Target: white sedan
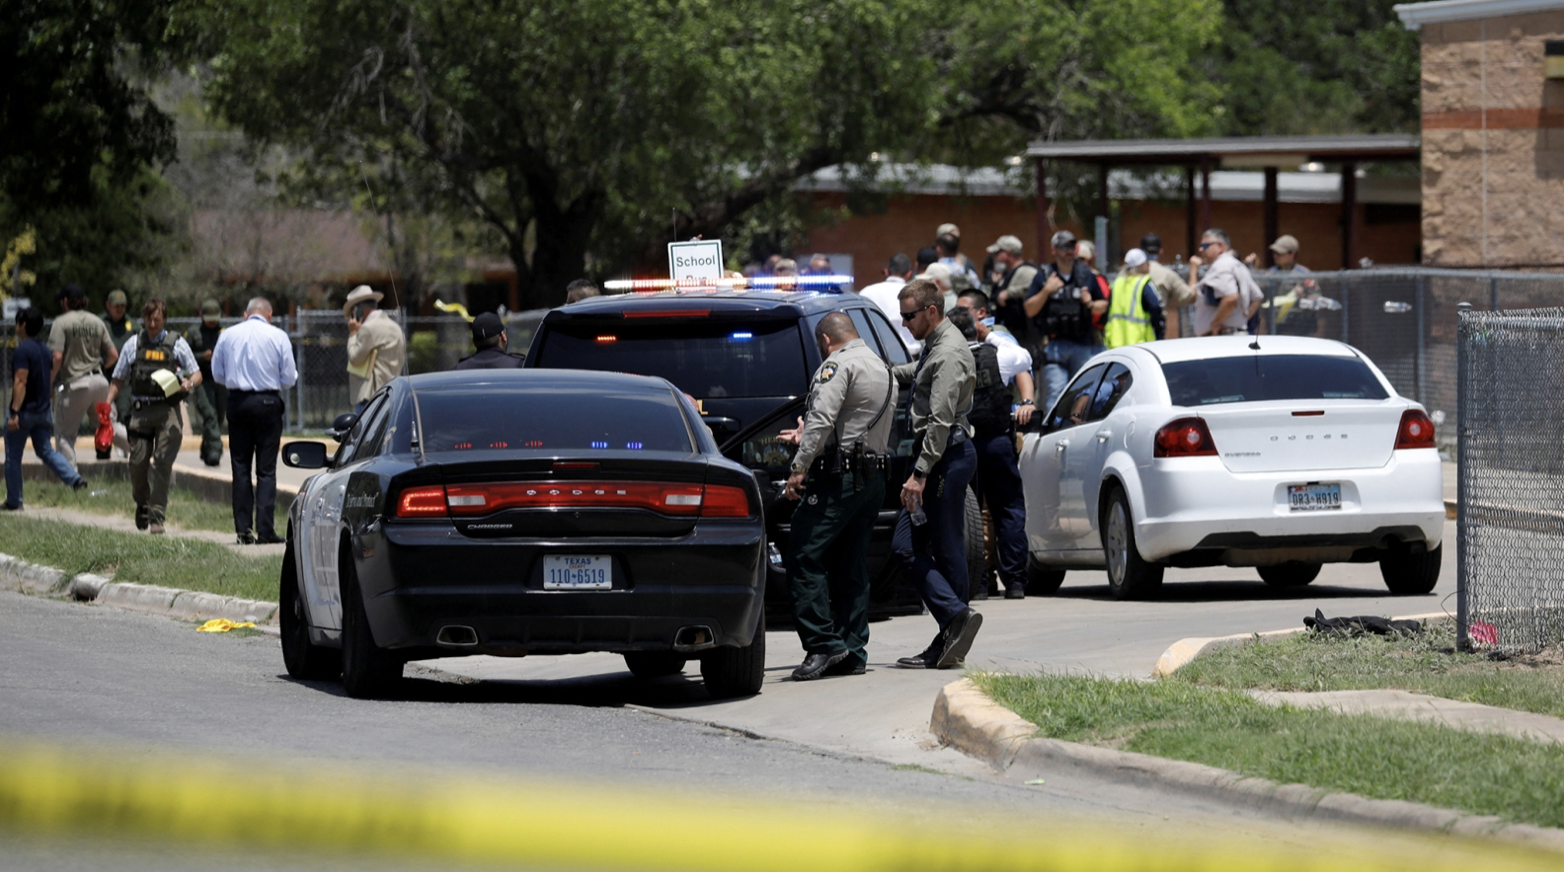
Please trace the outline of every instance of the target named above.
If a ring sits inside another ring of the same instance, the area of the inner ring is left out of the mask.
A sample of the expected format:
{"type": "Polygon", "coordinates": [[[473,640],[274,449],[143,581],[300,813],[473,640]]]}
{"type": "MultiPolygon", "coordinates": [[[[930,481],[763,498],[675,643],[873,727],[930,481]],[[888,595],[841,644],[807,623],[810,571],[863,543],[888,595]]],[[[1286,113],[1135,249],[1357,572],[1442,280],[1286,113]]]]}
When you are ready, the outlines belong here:
{"type": "Polygon", "coordinates": [[[1340,342],[1301,337],[1240,335],[1155,342],[1118,348],[1095,357],[1078,373],[1042,422],[1042,433],[1026,434],[1019,464],[1024,483],[1029,551],[1029,593],[1054,593],[1068,568],[1106,568],[1114,598],[1148,597],[1160,588],[1165,567],[1255,566],[1264,582],[1284,587],[1313,582],[1325,562],[1378,562],[1387,587],[1395,594],[1425,594],[1437,584],[1445,517],[1441,464],[1432,422],[1419,404],[1399,395],[1371,360],[1340,342]]]}

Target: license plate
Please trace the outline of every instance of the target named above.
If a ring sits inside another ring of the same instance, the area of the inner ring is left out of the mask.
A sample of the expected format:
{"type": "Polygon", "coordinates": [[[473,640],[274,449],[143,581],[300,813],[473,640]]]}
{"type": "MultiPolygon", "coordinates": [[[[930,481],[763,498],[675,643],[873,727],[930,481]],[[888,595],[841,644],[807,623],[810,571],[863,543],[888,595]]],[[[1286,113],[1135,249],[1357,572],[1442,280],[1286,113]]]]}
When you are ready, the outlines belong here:
{"type": "Polygon", "coordinates": [[[544,590],[610,590],[613,585],[612,561],[609,555],[570,555],[566,556],[545,556],[544,561],[544,590]]]}
{"type": "Polygon", "coordinates": [[[1306,511],[1337,510],[1341,509],[1341,490],[1338,483],[1288,486],[1289,511],[1306,511]]]}

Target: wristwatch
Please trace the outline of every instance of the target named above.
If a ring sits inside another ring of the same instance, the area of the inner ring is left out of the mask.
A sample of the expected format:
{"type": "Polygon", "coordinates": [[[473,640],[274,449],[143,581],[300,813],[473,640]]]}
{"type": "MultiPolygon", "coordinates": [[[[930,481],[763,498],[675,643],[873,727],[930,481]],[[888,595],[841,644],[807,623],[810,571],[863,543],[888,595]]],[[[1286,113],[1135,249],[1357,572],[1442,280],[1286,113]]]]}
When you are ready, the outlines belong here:
{"type": "Polygon", "coordinates": [[[1031,399],[1024,399],[1017,405],[1024,406],[1033,406],[1035,402],[1031,399]]]}

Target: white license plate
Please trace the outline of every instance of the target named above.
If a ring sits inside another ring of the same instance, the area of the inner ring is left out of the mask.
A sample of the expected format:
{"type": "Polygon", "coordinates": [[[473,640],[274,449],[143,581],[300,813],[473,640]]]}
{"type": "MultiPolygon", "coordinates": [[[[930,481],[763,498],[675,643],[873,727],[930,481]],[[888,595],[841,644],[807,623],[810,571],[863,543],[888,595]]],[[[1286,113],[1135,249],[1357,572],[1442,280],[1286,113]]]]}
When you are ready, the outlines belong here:
{"type": "Polygon", "coordinates": [[[1337,510],[1341,509],[1341,489],[1339,483],[1288,486],[1289,511],[1306,511],[1337,510]]]}
{"type": "Polygon", "coordinates": [[[606,555],[573,555],[559,556],[552,555],[544,557],[544,590],[610,590],[613,585],[612,558],[606,555]]]}

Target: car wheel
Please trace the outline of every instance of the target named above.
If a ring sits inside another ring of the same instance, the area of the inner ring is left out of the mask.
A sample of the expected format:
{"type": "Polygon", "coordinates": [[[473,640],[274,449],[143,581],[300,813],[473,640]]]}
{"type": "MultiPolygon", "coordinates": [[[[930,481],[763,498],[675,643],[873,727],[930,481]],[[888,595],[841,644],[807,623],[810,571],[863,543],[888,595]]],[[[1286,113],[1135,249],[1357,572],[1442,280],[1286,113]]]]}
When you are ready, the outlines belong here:
{"type": "Polygon", "coordinates": [[[1054,594],[1059,589],[1066,574],[1066,570],[1053,568],[1039,563],[1035,557],[1029,553],[1026,566],[1027,580],[1025,592],[1029,596],[1046,596],[1054,594]]]}
{"type": "Polygon", "coordinates": [[[1127,497],[1121,488],[1114,486],[1104,509],[1100,528],[1105,555],[1110,592],[1114,599],[1120,600],[1149,597],[1157,592],[1163,580],[1164,567],[1146,562],[1142,558],[1135,543],[1132,516],[1127,497]]]}
{"type": "Polygon", "coordinates": [[[706,689],[712,697],[721,699],[755,695],[760,691],[764,675],[765,647],[765,622],[763,616],[757,627],[751,644],[742,648],[732,647],[717,648],[704,654],[700,661],[700,670],[706,689]]]}
{"type": "Polygon", "coordinates": [[[1437,585],[1442,559],[1442,544],[1431,550],[1415,550],[1405,545],[1392,547],[1380,561],[1380,568],[1383,580],[1393,595],[1418,595],[1430,593],[1437,585]]]}
{"type": "Polygon", "coordinates": [[[681,673],[687,662],[687,658],[674,652],[658,651],[634,652],[623,654],[627,667],[637,678],[649,679],[681,673]]]}
{"type": "Polygon", "coordinates": [[[982,509],[978,498],[971,488],[967,488],[964,501],[964,542],[967,565],[969,598],[977,598],[981,592],[987,592],[988,577],[982,509]]]}
{"type": "Polygon", "coordinates": [[[374,641],[352,559],[344,554],[340,575],[343,612],[342,676],[344,689],[350,697],[364,699],[380,698],[389,695],[400,681],[403,669],[403,662],[392,653],[377,646],[374,641]]]}
{"type": "Polygon", "coordinates": [[[1277,587],[1294,587],[1306,585],[1317,579],[1323,564],[1309,562],[1289,561],[1281,564],[1257,567],[1258,573],[1263,581],[1269,585],[1277,587]]]}
{"type": "Polygon", "coordinates": [[[300,680],[328,680],[336,678],[342,671],[340,651],[310,643],[308,619],[301,587],[298,582],[293,538],[289,532],[280,576],[279,615],[281,643],[285,666],[290,677],[300,680]]]}

